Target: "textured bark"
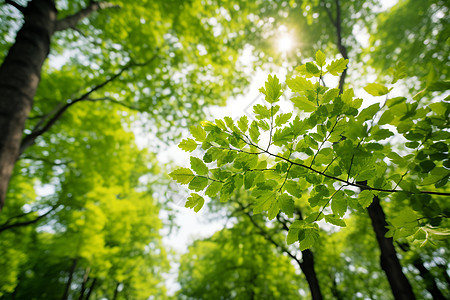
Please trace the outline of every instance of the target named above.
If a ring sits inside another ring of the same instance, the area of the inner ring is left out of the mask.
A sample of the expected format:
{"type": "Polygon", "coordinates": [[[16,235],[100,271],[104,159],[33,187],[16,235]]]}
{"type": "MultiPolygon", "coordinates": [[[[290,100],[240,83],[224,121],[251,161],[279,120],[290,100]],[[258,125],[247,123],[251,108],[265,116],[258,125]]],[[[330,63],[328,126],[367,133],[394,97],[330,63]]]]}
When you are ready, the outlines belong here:
{"type": "Polygon", "coordinates": [[[15,43],[10,49],[3,63],[0,67],[0,209],[4,206],[7,188],[18,154],[25,122],[30,112],[37,87],[39,83],[41,69],[44,62],[49,53],[51,37],[53,33],[57,12],[52,0],[32,0],[24,11],[24,24],[17,34],[15,43]]]}
{"type": "Polygon", "coordinates": [[[404,274],[395,249],[392,238],[386,238],[385,235],[388,230],[386,228],[387,224],[386,217],[382,208],[378,197],[374,196],[372,204],[367,208],[381,253],[380,258],[380,265],[386,275],[395,299],[400,300],[411,300],[416,299],[411,286],[407,278],[404,274]]]}

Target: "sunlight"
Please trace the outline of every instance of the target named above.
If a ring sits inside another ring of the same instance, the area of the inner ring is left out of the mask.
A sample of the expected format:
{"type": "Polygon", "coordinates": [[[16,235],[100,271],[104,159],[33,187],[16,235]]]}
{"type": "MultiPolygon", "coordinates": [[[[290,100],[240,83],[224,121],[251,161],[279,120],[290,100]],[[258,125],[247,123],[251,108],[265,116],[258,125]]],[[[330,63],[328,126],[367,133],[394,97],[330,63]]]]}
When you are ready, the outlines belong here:
{"type": "Polygon", "coordinates": [[[283,25],[278,28],[279,33],[279,37],[277,41],[278,50],[283,53],[286,53],[292,50],[294,46],[294,40],[291,33],[287,30],[286,26],[283,25]]]}
{"type": "Polygon", "coordinates": [[[293,47],[293,38],[288,35],[283,35],[278,41],[278,47],[279,51],[285,53],[290,51],[293,47]]]}

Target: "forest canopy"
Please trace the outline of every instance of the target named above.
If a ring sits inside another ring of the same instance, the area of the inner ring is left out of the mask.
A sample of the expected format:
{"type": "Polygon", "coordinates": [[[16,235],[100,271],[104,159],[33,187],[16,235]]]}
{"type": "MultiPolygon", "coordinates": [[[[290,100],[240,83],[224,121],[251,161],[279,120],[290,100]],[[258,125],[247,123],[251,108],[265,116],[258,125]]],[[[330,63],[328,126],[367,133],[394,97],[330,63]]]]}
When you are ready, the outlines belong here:
{"type": "Polygon", "coordinates": [[[3,0],[0,4],[0,251],[0,299],[440,299],[450,298],[449,260],[450,174],[450,141],[449,62],[450,48],[449,3],[443,0],[351,1],[330,0],[186,1],[3,0]],[[201,219],[201,224],[183,222],[185,217],[201,219]]]}

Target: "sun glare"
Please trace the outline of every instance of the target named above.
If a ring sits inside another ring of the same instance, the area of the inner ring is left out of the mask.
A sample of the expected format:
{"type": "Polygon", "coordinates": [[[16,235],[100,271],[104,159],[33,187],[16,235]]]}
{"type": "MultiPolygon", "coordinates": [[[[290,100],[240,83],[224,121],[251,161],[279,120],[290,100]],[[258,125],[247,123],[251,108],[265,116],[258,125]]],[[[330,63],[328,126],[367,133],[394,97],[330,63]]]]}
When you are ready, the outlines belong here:
{"type": "Polygon", "coordinates": [[[288,29],[285,25],[282,25],[278,28],[279,36],[277,40],[278,51],[283,52],[281,53],[286,53],[290,51],[294,48],[294,41],[292,33],[288,29]]]}
{"type": "Polygon", "coordinates": [[[279,51],[285,53],[290,51],[293,47],[293,38],[286,34],[282,36],[281,36],[278,41],[278,47],[279,51]]]}

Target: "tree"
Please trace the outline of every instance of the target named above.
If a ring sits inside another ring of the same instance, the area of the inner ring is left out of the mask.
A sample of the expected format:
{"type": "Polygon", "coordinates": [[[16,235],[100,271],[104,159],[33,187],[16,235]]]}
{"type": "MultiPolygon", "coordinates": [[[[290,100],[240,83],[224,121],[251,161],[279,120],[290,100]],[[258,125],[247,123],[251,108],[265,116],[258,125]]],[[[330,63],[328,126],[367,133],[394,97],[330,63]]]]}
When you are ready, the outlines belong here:
{"type": "MultiPolygon", "coordinates": [[[[391,233],[408,228],[402,234],[424,242],[447,235],[445,208],[438,205],[436,198],[450,196],[445,189],[449,174],[445,163],[446,156],[437,155],[448,150],[435,145],[448,144],[448,136],[441,130],[448,127],[448,114],[450,107],[445,101],[430,106],[408,109],[412,105],[401,97],[386,100],[383,105],[376,103],[358,111],[363,99],[354,99],[352,89],[343,92],[322,86],[320,79],[327,73],[337,75],[345,69],[347,62],[344,58],[327,63],[323,52],[317,51],[315,63],[308,63],[297,68],[300,75],[287,80],[287,85],[296,94],[290,101],[302,111],[309,114],[303,119],[296,117],[291,121],[293,113],[279,113],[280,106],[276,104],[282,95],[279,78],[270,76],[262,91],[269,106],[258,104],[253,107],[257,119],[250,124],[245,115],[235,124],[231,118],[209,122],[202,122],[201,126],[191,127],[191,134],[197,140],[185,139],[180,144],[180,148],[187,151],[196,150],[198,141],[205,152],[203,159],[191,157],[191,169],[183,168],[173,171],[170,175],[181,184],[189,184],[190,189],[197,192],[206,189],[206,195],[213,196],[220,192],[220,201],[228,201],[234,191],[244,187],[252,191],[254,213],[268,212],[269,219],[275,218],[280,209],[288,215],[292,214],[296,192],[303,191],[301,197],[306,197],[313,212],[302,221],[297,220],[290,225],[287,242],[292,243],[299,240],[301,250],[309,248],[319,239],[319,229],[316,222],[325,218],[326,222],[339,226],[347,226],[342,218],[348,207],[358,210],[369,207],[369,214],[381,215],[381,220],[371,217],[374,227],[382,226],[381,230],[375,229],[380,245],[385,242],[384,235],[390,235],[384,227],[385,219],[384,213],[371,211],[370,204],[382,197],[395,197],[397,201],[408,198],[413,200],[414,215],[405,215],[403,220],[391,227],[391,233]],[[407,147],[419,149],[433,156],[433,161],[422,155],[407,154],[403,157],[387,145],[378,142],[395,135],[384,124],[394,125],[408,141],[407,147]],[[261,131],[268,133],[268,144],[263,146],[259,144],[261,131]],[[418,190],[417,185],[429,185],[433,183],[437,191],[418,190]],[[435,227],[442,223],[443,227],[431,228],[430,219],[436,219],[435,227]],[[208,168],[206,163],[217,162],[217,168],[208,168]],[[272,145],[280,147],[276,152],[269,151],[272,145]],[[353,188],[360,188],[361,192],[354,197],[355,192],[353,188]],[[411,126],[411,118],[416,118],[418,123],[411,126]],[[391,160],[388,165],[384,160],[387,155],[391,160]],[[306,78],[317,78],[315,84],[306,78]],[[224,171],[221,166],[227,166],[230,170],[224,171]]],[[[410,299],[414,296],[399,263],[388,264],[386,259],[396,258],[393,246],[389,246],[394,255],[388,255],[389,248],[381,247],[381,264],[387,275],[395,297],[399,299],[410,299]]],[[[381,96],[388,94],[390,90],[381,84],[368,84],[365,89],[372,96],[381,96]]],[[[192,193],[185,205],[198,211],[205,201],[202,196],[192,193]]]]}
{"type": "Polygon", "coordinates": [[[0,206],[3,207],[7,187],[15,162],[26,150],[58,123],[66,112],[78,103],[92,101],[118,105],[150,114],[150,125],[161,129],[160,133],[178,133],[175,125],[185,125],[198,119],[203,113],[202,108],[208,104],[221,104],[247,83],[237,70],[232,72],[245,41],[228,37],[234,31],[219,32],[207,20],[214,16],[219,22],[227,22],[216,3],[204,6],[198,0],[191,3],[159,1],[150,1],[131,4],[127,1],[96,2],[92,1],[67,1],[33,0],[25,8],[12,1],[3,2],[0,8],[10,17],[1,25],[2,35],[11,38],[15,28],[22,24],[14,43],[4,43],[0,52],[5,53],[0,72],[1,117],[0,160],[0,206]],[[50,52],[51,61],[60,60],[54,64],[43,64],[50,52]],[[10,7],[16,8],[22,15],[23,19],[13,12],[10,7]],[[228,44],[217,43],[228,38],[228,44]]]}
{"type": "Polygon", "coordinates": [[[29,171],[24,175],[16,173],[11,182],[10,201],[0,217],[2,245],[1,269],[10,275],[4,278],[0,286],[0,292],[4,299],[33,297],[51,299],[112,297],[115,293],[117,299],[144,298],[153,295],[163,299],[166,293],[162,285],[162,273],[167,271],[168,265],[165,249],[161,240],[160,230],[163,224],[159,216],[160,205],[152,196],[152,190],[147,187],[142,176],[157,173],[158,168],[154,156],[146,150],[139,150],[135,144],[135,136],[123,127],[122,116],[114,105],[108,110],[99,103],[87,103],[92,109],[86,110],[82,107],[74,107],[65,115],[66,119],[60,126],[67,136],[63,136],[49,148],[32,147],[28,153],[30,157],[19,160],[18,166],[29,171]],[[46,178],[50,182],[57,181],[47,196],[35,197],[33,184],[28,183],[46,178]],[[36,156],[46,151],[50,162],[59,161],[65,165],[54,165],[42,160],[40,167],[36,156]],[[96,134],[92,134],[92,128],[98,121],[105,127],[97,127],[103,134],[100,140],[96,134]],[[31,160],[35,167],[26,169],[31,160]],[[28,205],[28,214],[21,211],[28,205]],[[23,241],[17,243],[20,247],[13,245],[18,240],[23,241]],[[76,142],[70,141],[77,136],[76,142]]]}
{"type": "Polygon", "coordinates": [[[181,287],[177,294],[178,299],[275,299],[281,298],[286,299],[296,299],[300,297],[298,284],[299,280],[294,268],[287,257],[280,254],[253,229],[248,220],[236,223],[231,228],[221,230],[208,239],[195,241],[189,248],[189,252],[182,256],[180,265],[179,280],[181,287]]]}

